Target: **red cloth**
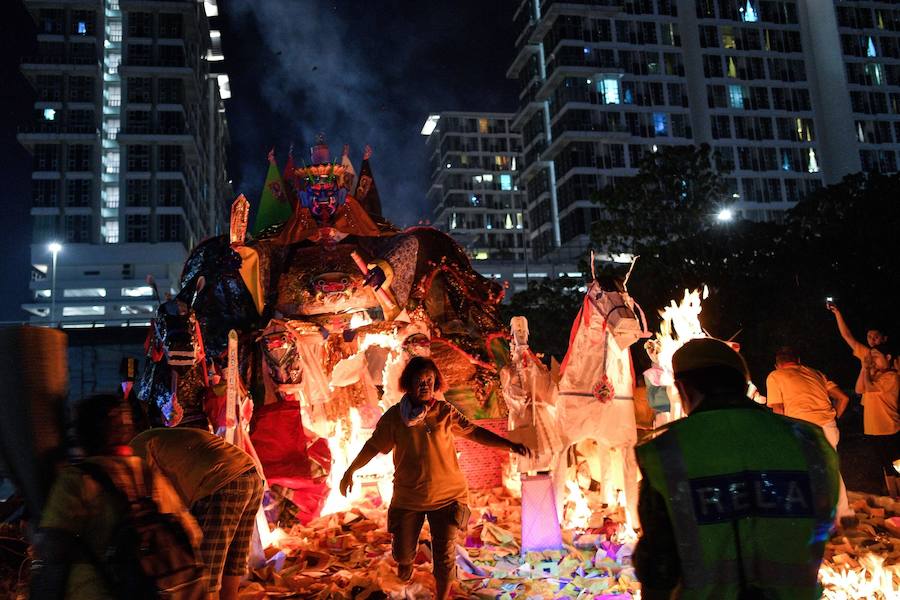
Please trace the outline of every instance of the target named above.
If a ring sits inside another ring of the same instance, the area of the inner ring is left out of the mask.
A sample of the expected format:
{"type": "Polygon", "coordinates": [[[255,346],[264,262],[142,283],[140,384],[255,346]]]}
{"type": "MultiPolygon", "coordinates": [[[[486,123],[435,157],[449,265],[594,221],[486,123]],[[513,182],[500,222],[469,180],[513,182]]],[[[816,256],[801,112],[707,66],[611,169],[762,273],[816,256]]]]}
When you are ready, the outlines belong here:
{"type": "Polygon", "coordinates": [[[298,517],[305,523],[317,517],[328,494],[326,478],[331,465],[331,455],[325,439],[315,437],[303,428],[299,406],[292,402],[281,402],[257,407],[250,438],[262,465],[268,483],[292,489],[294,493],[291,499],[299,508],[298,517]]]}

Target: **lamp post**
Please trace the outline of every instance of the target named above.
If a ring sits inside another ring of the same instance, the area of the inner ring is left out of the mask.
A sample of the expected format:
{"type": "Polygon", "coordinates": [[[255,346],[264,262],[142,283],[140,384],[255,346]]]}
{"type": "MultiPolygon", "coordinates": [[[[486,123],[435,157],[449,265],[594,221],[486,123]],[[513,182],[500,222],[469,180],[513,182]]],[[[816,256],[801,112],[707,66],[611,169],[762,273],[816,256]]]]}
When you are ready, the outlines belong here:
{"type": "Polygon", "coordinates": [[[47,245],[52,257],[51,286],[51,299],[50,320],[51,324],[56,323],[56,299],[57,295],[56,284],[57,260],[59,252],[62,250],[62,245],[58,242],[54,241],[47,245]]]}
{"type": "Polygon", "coordinates": [[[734,219],[734,214],[732,210],[728,208],[722,208],[716,216],[717,221],[721,223],[725,223],[730,222],[734,219]]]}

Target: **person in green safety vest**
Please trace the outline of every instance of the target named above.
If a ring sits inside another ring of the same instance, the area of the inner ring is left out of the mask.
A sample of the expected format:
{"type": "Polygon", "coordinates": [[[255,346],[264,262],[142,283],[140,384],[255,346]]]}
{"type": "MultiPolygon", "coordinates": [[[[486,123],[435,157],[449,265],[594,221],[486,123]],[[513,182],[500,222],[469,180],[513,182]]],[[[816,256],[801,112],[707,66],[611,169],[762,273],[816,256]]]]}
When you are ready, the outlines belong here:
{"type": "Polygon", "coordinates": [[[837,455],[818,426],[772,413],[747,398],[748,370],[742,358],[724,342],[710,338],[691,340],[675,353],[672,361],[676,386],[688,416],[665,427],[659,435],[636,448],[642,475],[638,512],[643,529],[633,557],[644,600],[677,598],[756,599],[811,599],[821,597],[816,578],[835,513],[839,487],[837,455]]]}

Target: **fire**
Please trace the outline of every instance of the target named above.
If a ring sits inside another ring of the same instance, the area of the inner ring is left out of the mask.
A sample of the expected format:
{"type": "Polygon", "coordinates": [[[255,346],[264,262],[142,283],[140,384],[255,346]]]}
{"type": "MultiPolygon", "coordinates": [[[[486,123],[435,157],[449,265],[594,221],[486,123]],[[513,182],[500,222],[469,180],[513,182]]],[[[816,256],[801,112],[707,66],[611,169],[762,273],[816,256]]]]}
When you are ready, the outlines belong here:
{"type": "Polygon", "coordinates": [[[819,571],[820,580],[824,589],[823,598],[827,600],[854,600],[858,598],[891,599],[900,597],[900,565],[893,565],[889,567],[883,567],[884,557],[869,553],[859,557],[858,568],[847,564],[841,564],[834,567],[824,564],[819,571]]]}
{"type": "Polygon", "coordinates": [[[563,503],[563,527],[566,529],[586,529],[590,522],[593,513],[588,500],[580,486],[573,481],[570,480],[565,482],[567,493],[566,497],[563,503]]]}
{"type": "Polygon", "coordinates": [[[684,296],[678,305],[673,301],[659,313],[662,318],[659,331],[654,338],[645,345],[652,361],[658,364],[663,373],[660,384],[668,386],[668,395],[672,402],[671,413],[662,413],[658,418],[657,426],[684,416],[676,389],[674,388],[672,376],[672,357],[677,350],[690,340],[708,336],[700,324],[699,315],[702,310],[701,302],[709,296],[708,288],[704,286],[703,290],[684,290],[684,296]]]}
{"type": "Polygon", "coordinates": [[[709,294],[708,289],[705,285],[703,290],[684,290],[684,295],[680,303],[676,305],[674,300],[670,301],[670,305],[659,311],[662,319],[659,332],[655,338],[659,344],[658,361],[663,368],[671,371],[671,362],[673,353],[688,341],[708,336],[700,324],[699,315],[702,310],[701,301],[707,299],[709,294]]]}

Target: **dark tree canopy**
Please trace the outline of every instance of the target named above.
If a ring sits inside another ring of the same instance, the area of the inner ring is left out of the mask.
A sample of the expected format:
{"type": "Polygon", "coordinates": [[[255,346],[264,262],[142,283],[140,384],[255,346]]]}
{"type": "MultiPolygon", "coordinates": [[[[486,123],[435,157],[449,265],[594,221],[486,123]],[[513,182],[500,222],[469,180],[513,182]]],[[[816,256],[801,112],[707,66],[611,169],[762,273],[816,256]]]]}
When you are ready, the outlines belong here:
{"type": "Polygon", "coordinates": [[[676,239],[696,234],[709,226],[719,208],[727,204],[725,185],[720,173],[715,169],[712,150],[706,144],[699,146],[667,146],[643,155],[638,165],[639,171],[636,176],[622,179],[599,191],[595,199],[601,205],[601,217],[592,226],[592,239],[599,248],[616,253],[644,253],[676,239]]]}

